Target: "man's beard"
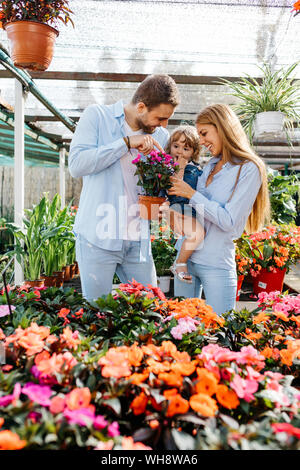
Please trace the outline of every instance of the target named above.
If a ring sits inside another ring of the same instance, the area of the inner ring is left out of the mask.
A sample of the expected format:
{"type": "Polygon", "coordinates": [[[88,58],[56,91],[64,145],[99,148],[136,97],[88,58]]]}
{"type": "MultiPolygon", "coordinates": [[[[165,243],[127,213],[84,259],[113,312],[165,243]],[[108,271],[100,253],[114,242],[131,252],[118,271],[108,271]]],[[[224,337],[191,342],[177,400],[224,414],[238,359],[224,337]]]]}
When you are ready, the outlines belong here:
{"type": "Polygon", "coordinates": [[[140,129],[144,132],[148,134],[152,134],[154,133],[156,128],[153,129],[153,126],[150,126],[146,124],[139,118],[137,119],[137,123],[140,129]]]}

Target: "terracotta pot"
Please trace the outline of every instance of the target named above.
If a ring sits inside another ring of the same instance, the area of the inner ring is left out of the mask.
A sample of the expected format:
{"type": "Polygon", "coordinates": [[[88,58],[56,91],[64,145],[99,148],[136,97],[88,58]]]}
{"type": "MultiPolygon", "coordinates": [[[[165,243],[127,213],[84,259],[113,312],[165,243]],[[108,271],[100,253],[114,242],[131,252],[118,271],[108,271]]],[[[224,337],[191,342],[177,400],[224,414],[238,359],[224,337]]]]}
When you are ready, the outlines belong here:
{"type": "Polygon", "coordinates": [[[241,289],[244,279],[244,275],[239,275],[238,278],[237,286],[237,290],[236,301],[239,301],[240,293],[241,289]]]}
{"type": "Polygon", "coordinates": [[[36,280],[25,280],[24,283],[25,287],[30,287],[34,288],[35,287],[43,287],[44,285],[44,279],[40,279],[36,280]]]}
{"type": "Polygon", "coordinates": [[[66,265],[63,269],[64,273],[64,281],[70,281],[71,278],[70,273],[70,265],[66,265]]]}
{"type": "Polygon", "coordinates": [[[11,45],[11,57],[16,67],[22,68],[35,71],[44,71],[49,67],[53,57],[55,40],[59,33],[56,29],[46,24],[40,23],[33,21],[20,21],[8,22],[3,26],[7,33],[7,35],[11,45]]]}
{"type": "Polygon", "coordinates": [[[56,276],[52,275],[53,276],[42,276],[42,278],[44,281],[44,286],[47,287],[51,287],[56,286],[56,276]]]}
{"type": "Polygon", "coordinates": [[[62,287],[64,282],[64,275],[63,271],[57,271],[53,273],[56,277],[56,287],[62,287]]]}
{"type": "Polygon", "coordinates": [[[140,215],[141,218],[147,220],[158,220],[159,218],[159,209],[160,205],[164,203],[166,199],[167,198],[161,197],[156,197],[141,195],[139,195],[140,215]]]}
{"type": "Polygon", "coordinates": [[[276,269],[275,272],[268,272],[266,268],[262,268],[258,275],[253,278],[253,293],[258,294],[261,292],[265,292],[269,293],[273,291],[278,291],[282,292],[283,286],[284,277],[286,272],[286,268],[282,269],[276,269]]]}
{"type": "Polygon", "coordinates": [[[77,261],[75,261],[74,265],[75,263],[75,274],[79,274],[79,266],[77,261]]]}
{"type": "Polygon", "coordinates": [[[70,265],[70,279],[73,279],[75,275],[76,267],[75,263],[74,263],[70,265]]]}

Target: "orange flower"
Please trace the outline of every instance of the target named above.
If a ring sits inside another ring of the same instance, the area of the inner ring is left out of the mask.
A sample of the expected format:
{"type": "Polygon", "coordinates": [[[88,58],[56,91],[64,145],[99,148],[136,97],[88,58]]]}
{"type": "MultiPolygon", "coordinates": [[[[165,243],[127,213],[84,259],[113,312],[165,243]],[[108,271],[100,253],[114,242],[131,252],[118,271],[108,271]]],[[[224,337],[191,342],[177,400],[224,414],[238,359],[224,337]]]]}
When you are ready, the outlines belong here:
{"type": "Polygon", "coordinates": [[[91,395],[90,391],[88,387],[83,387],[85,388],[76,388],[71,391],[66,397],[66,404],[69,409],[70,410],[74,410],[82,408],[86,408],[89,406],[91,399],[91,395]]]}
{"type": "Polygon", "coordinates": [[[149,420],[149,425],[151,429],[157,429],[159,426],[159,421],[157,420],[151,420],[150,422],[149,420]]]}
{"type": "Polygon", "coordinates": [[[174,396],[178,394],[178,390],[175,388],[171,388],[173,389],[164,390],[163,392],[163,396],[167,399],[169,399],[174,396]]]}
{"type": "Polygon", "coordinates": [[[148,358],[146,362],[148,366],[148,370],[156,375],[163,372],[168,372],[170,369],[170,364],[168,361],[160,362],[157,361],[152,358],[148,358]]]}
{"type": "Polygon", "coordinates": [[[261,352],[262,355],[266,358],[272,358],[273,356],[273,352],[272,348],[268,347],[265,347],[261,352]]]}
{"type": "Polygon", "coordinates": [[[257,341],[255,340],[259,340],[262,336],[262,333],[258,332],[258,333],[253,332],[251,329],[247,328],[246,329],[246,333],[244,335],[247,339],[257,341]]]}
{"type": "Polygon", "coordinates": [[[177,351],[177,348],[175,344],[170,341],[163,341],[161,347],[161,349],[163,352],[171,357],[173,357],[173,353],[174,355],[177,351]]]}
{"type": "Polygon", "coordinates": [[[215,416],[216,412],[218,411],[217,402],[209,396],[207,394],[199,393],[198,394],[192,395],[189,401],[191,408],[195,411],[201,415],[205,417],[211,417],[215,416]]]}
{"type": "Polygon", "coordinates": [[[4,423],[4,418],[0,418],[0,429],[4,423]]]}
{"type": "Polygon", "coordinates": [[[23,337],[19,339],[18,344],[20,346],[26,349],[26,354],[27,356],[31,356],[36,354],[42,351],[44,347],[44,342],[40,337],[39,335],[33,333],[27,332],[23,337]]]}
{"type": "Polygon", "coordinates": [[[178,394],[177,394],[169,398],[169,404],[166,415],[167,417],[171,417],[177,414],[186,414],[189,409],[189,402],[178,394]]]}
{"type": "Polygon", "coordinates": [[[5,336],[2,329],[0,327],[0,341],[6,338],[5,337],[5,336]]]}
{"type": "Polygon", "coordinates": [[[144,392],[141,392],[132,402],[130,405],[130,408],[134,409],[133,410],[134,415],[139,415],[144,413],[146,409],[148,401],[148,397],[146,396],[144,392]]]}
{"type": "Polygon", "coordinates": [[[72,332],[72,331],[69,327],[65,327],[63,331],[63,334],[60,335],[60,339],[61,341],[66,343],[67,347],[70,349],[77,349],[78,345],[82,342],[80,341],[82,340],[78,339],[78,332],[72,332]]]}
{"type": "Polygon", "coordinates": [[[217,386],[216,397],[219,403],[224,407],[228,409],[236,409],[239,404],[240,403],[236,393],[232,390],[229,390],[227,386],[225,385],[221,385],[221,384],[217,386]]]}
{"type": "Polygon", "coordinates": [[[129,363],[133,366],[137,367],[141,365],[141,362],[143,358],[143,353],[141,349],[134,344],[131,347],[128,351],[128,357],[129,363]]]}
{"type": "Polygon", "coordinates": [[[292,315],[290,318],[290,320],[295,322],[298,328],[299,326],[300,328],[300,315],[296,316],[297,315],[292,315]]]}
{"type": "Polygon", "coordinates": [[[9,430],[3,430],[5,431],[0,431],[0,450],[17,450],[21,449],[25,447],[27,442],[25,440],[21,440],[19,436],[15,433],[9,430]]]}
{"type": "Polygon", "coordinates": [[[196,383],[195,388],[197,393],[202,394],[206,394],[210,396],[211,396],[216,392],[217,388],[218,382],[216,378],[213,373],[204,368],[197,368],[197,372],[199,380],[196,383]]]}
{"type": "Polygon", "coordinates": [[[292,366],[293,364],[293,355],[291,351],[287,350],[281,350],[280,353],[281,362],[286,365],[288,366],[292,366]]]}
{"type": "Polygon", "coordinates": [[[133,373],[129,378],[128,376],[128,380],[130,380],[133,385],[139,385],[144,382],[146,381],[149,376],[149,372],[147,371],[143,373],[133,373]]]}
{"type": "Polygon", "coordinates": [[[50,407],[49,408],[51,412],[51,413],[56,414],[60,413],[64,410],[65,406],[65,397],[55,396],[51,401],[50,407]]]}
{"type": "Polygon", "coordinates": [[[170,386],[175,386],[180,387],[182,384],[183,380],[182,376],[176,373],[172,372],[164,372],[166,373],[161,373],[158,375],[158,379],[164,381],[164,383],[165,383],[170,386]]]}
{"type": "Polygon", "coordinates": [[[260,313],[254,317],[253,322],[253,324],[263,323],[269,320],[270,317],[264,312],[262,312],[260,313]]]}
{"type": "MultiPolygon", "coordinates": [[[[122,348],[111,348],[106,354],[105,356],[99,359],[98,364],[104,366],[102,369],[102,377],[114,377],[116,378],[127,377],[131,375],[130,365],[124,351],[120,350],[122,348]]],[[[124,349],[127,350],[127,348],[124,349]]]]}
{"type": "Polygon", "coordinates": [[[274,311],[273,314],[278,318],[286,322],[290,321],[289,320],[288,316],[282,312],[280,311],[274,311]]]}
{"type": "Polygon", "coordinates": [[[174,364],[171,365],[171,370],[176,373],[186,376],[192,375],[195,370],[196,366],[196,361],[192,361],[194,362],[187,362],[189,363],[183,362],[178,362],[174,364]]]}

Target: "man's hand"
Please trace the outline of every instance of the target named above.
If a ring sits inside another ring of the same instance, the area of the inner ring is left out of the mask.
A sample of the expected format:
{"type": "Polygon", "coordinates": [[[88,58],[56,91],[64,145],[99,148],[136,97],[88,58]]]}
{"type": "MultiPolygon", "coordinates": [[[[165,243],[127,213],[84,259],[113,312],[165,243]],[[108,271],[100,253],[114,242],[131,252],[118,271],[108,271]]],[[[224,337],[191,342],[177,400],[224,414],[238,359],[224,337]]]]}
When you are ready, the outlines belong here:
{"type": "Polygon", "coordinates": [[[168,190],[168,194],[170,195],[174,195],[184,197],[189,199],[193,198],[192,197],[196,192],[192,187],[182,180],[176,176],[173,176],[169,178],[172,183],[172,187],[168,190]]]}
{"type": "Polygon", "coordinates": [[[157,149],[161,152],[165,152],[164,151],[160,144],[150,135],[146,134],[147,135],[137,135],[131,136],[129,137],[130,141],[130,147],[133,148],[137,149],[137,150],[145,155],[147,155],[153,150],[157,149]]]}

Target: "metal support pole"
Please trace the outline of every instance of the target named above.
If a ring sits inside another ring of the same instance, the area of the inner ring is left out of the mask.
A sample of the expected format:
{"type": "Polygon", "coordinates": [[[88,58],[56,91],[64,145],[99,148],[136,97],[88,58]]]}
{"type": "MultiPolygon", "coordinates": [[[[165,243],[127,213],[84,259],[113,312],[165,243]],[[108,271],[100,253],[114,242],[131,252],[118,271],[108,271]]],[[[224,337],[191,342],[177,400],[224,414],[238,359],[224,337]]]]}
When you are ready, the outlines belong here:
{"type": "Polygon", "coordinates": [[[61,208],[62,210],[65,206],[65,160],[66,150],[65,148],[61,148],[59,154],[59,179],[60,183],[59,187],[59,191],[61,198],[61,208]]]}
{"type": "MultiPolygon", "coordinates": [[[[24,114],[25,94],[23,90],[23,85],[15,78],[15,124],[14,147],[14,222],[17,227],[23,228],[24,204],[24,158],[25,154],[24,149],[24,114]]],[[[14,281],[15,285],[21,285],[24,279],[23,267],[19,264],[15,257],[15,277],[14,281]]]]}

